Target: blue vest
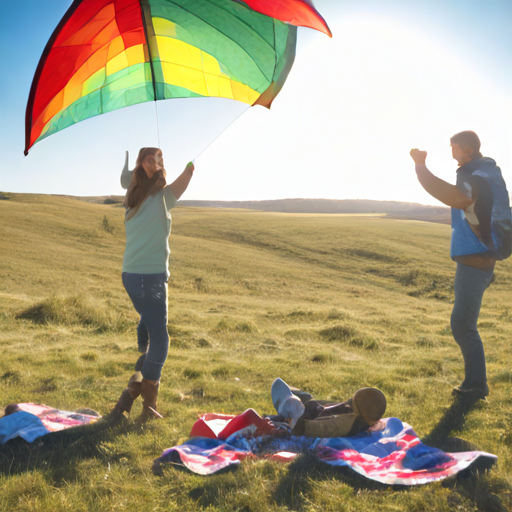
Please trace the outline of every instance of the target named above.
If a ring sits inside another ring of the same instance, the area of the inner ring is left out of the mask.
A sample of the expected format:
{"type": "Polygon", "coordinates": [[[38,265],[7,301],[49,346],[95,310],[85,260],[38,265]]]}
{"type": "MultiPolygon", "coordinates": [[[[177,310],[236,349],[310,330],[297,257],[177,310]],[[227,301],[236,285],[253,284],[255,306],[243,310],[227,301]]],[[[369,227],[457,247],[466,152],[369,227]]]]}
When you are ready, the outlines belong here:
{"type": "Polygon", "coordinates": [[[451,255],[452,259],[459,256],[479,254],[485,256],[491,256],[499,260],[507,259],[512,254],[512,218],[508,192],[500,169],[492,158],[482,157],[461,166],[457,172],[457,187],[467,196],[469,190],[476,190],[478,194],[475,205],[475,212],[480,223],[481,230],[486,236],[478,237],[470,227],[463,210],[452,208],[452,224],[451,255]]]}

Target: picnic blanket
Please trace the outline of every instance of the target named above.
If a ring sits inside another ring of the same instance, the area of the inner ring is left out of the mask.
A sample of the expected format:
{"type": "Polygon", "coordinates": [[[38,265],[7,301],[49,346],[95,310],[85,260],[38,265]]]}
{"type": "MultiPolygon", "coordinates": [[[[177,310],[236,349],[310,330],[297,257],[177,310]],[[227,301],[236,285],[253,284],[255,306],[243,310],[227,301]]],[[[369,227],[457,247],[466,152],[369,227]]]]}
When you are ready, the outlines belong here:
{"type": "Polygon", "coordinates": [[[0,443],[4,444],[13,438],[20,437],[31,443],[36,439],[47,434],[71,428],[90,424],[98,420],[100,416],[56,409],[42,404],[24,403],[18,404],[18,412],[0,418],[0,443]]]}
{"type": "Polygon", "coordinates": [[[444,479],[454,475],[467,468],[478,459],[483,458],[491,465],[498,458],[494,455],[479,451],[448,453],[423,444],[410,425],[397,418],[385,418],[369,430],[347,438],[316,438],[292,436],[283,424],[274,424],[251,409],[238,416],[207,414],[196,422],[191,432],[192,438],[181,445],[166,449],[155,462],[155,467],[168,463],[181,465],[200,475],[209,475],[229,466],[239,463],[246,458],[270,458],[275,460],[290,461],[300,454],[313,453],[322,461],[333,466],[346,466],[368,478],[385,484],[416,485],[444,479]]]}

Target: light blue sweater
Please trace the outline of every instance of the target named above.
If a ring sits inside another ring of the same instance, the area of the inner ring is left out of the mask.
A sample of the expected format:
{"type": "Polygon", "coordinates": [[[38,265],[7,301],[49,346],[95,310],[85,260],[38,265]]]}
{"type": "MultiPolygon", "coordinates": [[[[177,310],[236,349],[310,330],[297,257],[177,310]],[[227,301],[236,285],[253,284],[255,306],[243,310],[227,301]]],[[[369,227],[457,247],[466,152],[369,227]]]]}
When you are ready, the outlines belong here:
{"type": "MultiPolygon", "coordinates": [[[[126,245],[123,262],[122,272],[141,274],[150,274],[165,273],[169,278],[169,269],[168,264],[170,252],[168,242],[171,230],[171,215],[169,211],[176,205],[177,200],[170,187],[166,187],[154,195],[146,198],[135,215],[129,220],[125,220],[126,236],[126,245]]],[[[122,185],[129,184],[132,172],[125,167],[121,180],[122,185]]]]}

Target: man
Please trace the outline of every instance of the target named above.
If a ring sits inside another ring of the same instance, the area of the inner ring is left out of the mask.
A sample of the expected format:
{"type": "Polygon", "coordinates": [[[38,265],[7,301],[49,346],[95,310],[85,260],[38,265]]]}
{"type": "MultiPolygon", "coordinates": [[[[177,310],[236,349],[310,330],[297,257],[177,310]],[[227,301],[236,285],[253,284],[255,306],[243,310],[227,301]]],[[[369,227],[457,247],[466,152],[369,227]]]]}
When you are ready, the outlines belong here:
{"type": "Polygon", "coordinates": [[[463,383],[453,390],[454,396],[472,399],[484,399],[489,394],[483,345],[477,329],[477,322],[484,292],[491,282],[496,261],[508,258],[512,251],[512,220],[508,193],[500,169],[494,160],[481,156],[479,137],[473,131],[463,131],[450,138],[453,158],[458,162],[456,185],[452,185],[434,176],[425,165],[427,152],[412,148],[410,154],[416,165],[416,171],[419,182],[430,195],[452,208],[452,224],[451,257],[457,264],[454,286],[455,302],[451,317],[451,327],[454,338],[461,350],[465,365],[465,377],[463,383]]]}

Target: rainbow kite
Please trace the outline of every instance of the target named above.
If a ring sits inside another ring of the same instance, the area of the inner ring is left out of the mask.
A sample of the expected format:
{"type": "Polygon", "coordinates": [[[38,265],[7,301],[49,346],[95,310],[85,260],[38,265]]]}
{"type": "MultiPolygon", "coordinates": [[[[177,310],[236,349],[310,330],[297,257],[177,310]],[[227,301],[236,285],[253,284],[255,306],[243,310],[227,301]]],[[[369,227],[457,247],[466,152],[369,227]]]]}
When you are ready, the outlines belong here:
{"type": "Polygon", "coordinates": [[[331,36],[328,26],[309,0],[75,0],[52,35],[42,55],[33,80],[26,112],[26,139],[25,156],[35,143],[71,125],[88,118],[142,102],[189,97],[220,97],[269,107],[283,86],[294,61],[296,41],[296,26],[305,26],[319,30],[331,36]]]}

